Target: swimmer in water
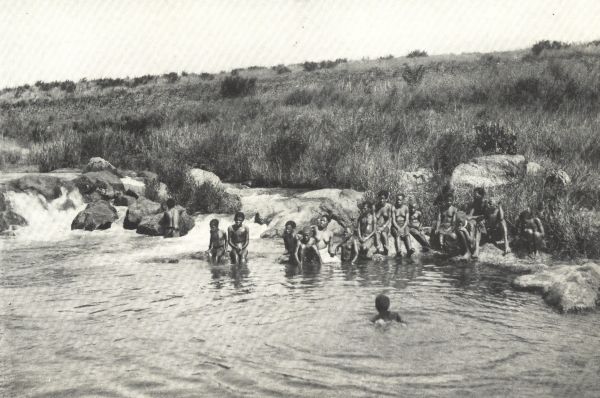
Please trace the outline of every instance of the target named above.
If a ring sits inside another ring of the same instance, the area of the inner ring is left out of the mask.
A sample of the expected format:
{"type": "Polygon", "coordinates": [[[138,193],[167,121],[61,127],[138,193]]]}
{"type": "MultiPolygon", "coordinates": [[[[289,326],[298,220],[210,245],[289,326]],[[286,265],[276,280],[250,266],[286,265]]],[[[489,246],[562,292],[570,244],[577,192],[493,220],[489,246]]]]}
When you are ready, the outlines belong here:
{"type": "Polygon", "coordinates": [[[356,237],[352,228],[347,226],[344,230],[344,240],[340,243],[339,243],[335,249],[336,254],[341,248],[341,262],[346,263],[355,264],[358,257],[359,247],[358,239],[356,237]]]}
{"type": "Polygon", "coordinates": [[[210,228],[210,238],[209,247],[207,253],[209,256],[210,263],[214,265],[220,263],[222,259],[226,253],[227,245],[227,234],[223,230],[219,229],[219,223],[218,219],[212,219],[209,224],[210,228]]]}
{"type": "Polygon", "coordinates": [[[318,248],[320,252],[321,258],[326,255],[332,257],[336,256],[332,249],[332,233],[327,230],[330,220],[329,215],[320,216],[316,225],[311,226],[314,232],[314,236],[316,240],[318,248]]]}
{"type": "Polygon", "coordinates": [[[299,239],[297,249],[294,253],[296,262],[301,270],[302,269],[306,261],[316,261],[318,266],[321,266],[322,262],[322,258],[321,258],[314,232],[314,229],[310,227],[305,227],[299,235],[299,239]]]}
{"type": "Polygon", "coordinates": [[[234,224],[228,228],[228,243],[232,250],[231,249],[230,255],[232,264],[237,265],[242,265],[246,263],[248,253],[247,248],[249,244],[249,228],[243,224],[245,217],[244,213],[240,212],[237,212],[234,217],[234,224]]]}
{"type": "Polygon", "coordinates": [[[396,312],[389,311],[390,303],[390,298],[383,294],[379,294],[375,300],[375,304],[378,314],[371,318],[371,322],[377,322],[381,320],[386,322],[391,321],[395,321],[403,323],[400,315],[396,312]]]}
{"type": "Polygon", "coordinates": [[[285,251],[284,255],[288,255],[292,256],[292,255],[296,248],[298,239],[296,231],[296,222],[290,220],[285,223],[285,228],[283,234],[283,239],[284,243],[285,251]]]}

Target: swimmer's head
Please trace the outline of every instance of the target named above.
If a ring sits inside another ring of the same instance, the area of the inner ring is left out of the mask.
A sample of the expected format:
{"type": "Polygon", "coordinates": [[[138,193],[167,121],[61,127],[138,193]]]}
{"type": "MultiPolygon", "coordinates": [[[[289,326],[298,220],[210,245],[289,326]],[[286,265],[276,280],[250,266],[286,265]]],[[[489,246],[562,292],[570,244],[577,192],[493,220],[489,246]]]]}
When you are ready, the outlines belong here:
{"type": "Polygon", "coordinates": [[[210,230],[212,231],[216,231],[218,229],[219,225],[219,220],[217,219],[212,219],[209,223],[210,230]]]}
{"type": "Polygon", "coordinates": [[[296,223],[292,220],[290,220],[286,222],[285,227],[286,232],[291,233],[296,227],[296,223]]]}
{"type": "Polygon", "coordinates": [[[236,212],[235,216],[234,217],[234,221],[236,225],[240,226],[243,222],[245,220],[245,216],[243,212],[236,212]]]}
{"type": "Polygon", "coordinates": [[[166,202],[167,208],[172,209],[175,205],[175,200],[172,198],[168,198],[166,202]]]}
{"type": "Polygon", "coordinates": [[[328,225],[330,221],[330,219],[328,215],[323,215],[319,218],[318,222],[318,226],[321,228],[326,228],[328,225]]]}
{"type": "Polygon", "coordinates": [[[385,295],[384,294],[380,294],[376,297],[375,301],[375,305],[378,312],[380,313],[388,311],[390,306],[390,302],[389,298],[385,295]]]}

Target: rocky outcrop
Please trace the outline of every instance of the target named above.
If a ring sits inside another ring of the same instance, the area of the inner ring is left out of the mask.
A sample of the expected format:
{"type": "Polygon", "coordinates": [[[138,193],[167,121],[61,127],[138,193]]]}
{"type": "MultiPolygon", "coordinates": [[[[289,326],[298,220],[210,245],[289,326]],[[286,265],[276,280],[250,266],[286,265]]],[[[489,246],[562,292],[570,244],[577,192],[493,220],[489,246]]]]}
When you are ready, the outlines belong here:
{"type": "Polygon", "coordinates": [[[103,199],[112,199],[125,191],[124,185],[119,177],[111,172],[106,170],[102,171],[96,171],[84,173],[84,174],[73,181],[79,190],[81,194],[89,200],[95,199],[98,195],[103,199]]]}
{"type": "Polygon", "coordinates": [[[471,162],[458,165],[452,173],[451,182],[452,186],[483,187],[495,187],[505,185],[511,183],[524,177],[526,170],[526,162],[524,156],[520,155],[491,155],[475,158],[471,162]]]}
{"type": "MultiPolygon", "coordinates": [[[[165,232],[164,212],[159,212],[161,213],[145,216],[143,217],[136,230],[137,233],[152,236],[163,236],[165,232]]],[[[180,221],[180,236],[186,235],[195,225],[194,220],[181,205],[174,207],[179,211],[180,221]]]]}
{"type": "Polygon", "coordinates": [[[545,301],[549,304],[557,307],[565,312],[590,309],[594,308],[598,303],[600,299],[600,266],[594,263],[588,263],[583,265],[562,265],[554,266],[540,272],[533,274],[520,276],[514,280],[513,285],[519,289],[536,291],[542,293],[545,301]]]}
{"type": "Polygon", "coordinates": [[[430,169],[420,168],[415,171],[399,171],[397,175],[397,180],[400,186],[403,190],[408,192],[416,190],[418,187],[429,183],[433,177],[433,173],[430,169]]]}
{"type": "Polygon", "coordinates": [[[62,195],[61,188],[62,187],[72,188],[71,182],[53,176],[41,175],[27,175],[11,181],[7,184],[9,190],[12,190],[26,192],[35,192],[45,197],[47,201],[50,201],[56,199],[62,195]]]}
{"type": "Polygon", "coordinates": [[[209,171],[203,170],[198,168],[194,168],[189,170],[188,175],[195,185],[199,186],[205,183],[211,183],[216,186],[220,186],[222,183],[219,177],[215,174],[209,171]]]}
{"type": "Polygon", "coordinates": [[[526,175],[531,176],[535,176],[533,177],[539,176],[544,174],[545,170],[541,165],[535,162],[528,162],[526,165],[526,175]]]}
{"type": "Polygon", "coordinates": [[[147,216],[158,214],[162,209],[161,205],[146,198],[142,197],[138,199],[128,207],[124,221],[123,227],[126,229],[137,229],[143,218],[147,216]]]}
{"type": "Polygon", "coordinates": [[[123,183],[124,191],[131,196],[137,197],[146,195],[146,184],[142,181],[135,178],[130,177],[120,178],[122,185],[123,183]],[[130,194],[134,193],[135,195],[130,194]]]}
{"type": "Polygon", "coordinates": [[[84,169],[84,172],[109,171],[116,175],[117,170],[111,163],[100,157],[91,157],[84,169]]]}
{"type": "Polygon", "coordinates": [[[130,195],[124,194],[125,195],[120,195],[115,198],[113,202],[114,206],[126,206],[128,207],[134,204],[138,198],[134,197],[130,195]]]}
{"type": "Polygon", "coordinates": [[[87,207],[76,216],[71,225],[71,229],[82,229],[88,231],[92,231],[97,229],[101,230],[110,228],[113,222],[117,220],[118,216],[116,209],[107,202],[102,200],[88,204],[87,207]]]}
{"type": "Polygon", "coordinates": [[[11,210],[4,209],[6,210],[0,211],[0,233],[7,231],[9,231],[15,227],[24,226],[28,224],[25,218],[11,210]]]}

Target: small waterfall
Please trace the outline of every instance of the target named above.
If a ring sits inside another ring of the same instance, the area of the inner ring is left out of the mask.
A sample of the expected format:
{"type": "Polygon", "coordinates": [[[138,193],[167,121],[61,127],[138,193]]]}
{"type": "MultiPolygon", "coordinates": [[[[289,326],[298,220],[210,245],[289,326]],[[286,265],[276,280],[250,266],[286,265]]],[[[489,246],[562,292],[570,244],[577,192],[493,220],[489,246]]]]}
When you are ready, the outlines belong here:
{"type": "Polygon", "coordinates": [[[28,223],[28,225],[15,230],[15,234],[19,239],[44,241],[53,240],[59,240],[65,238],[71,231],[71,224],[76,215],[86,207],[81,194],[76,190],[69,192],[63,187],[59,198],[48,202],[45,197],[39,194],[30,192],[19,192],[9,191],[4,195],[9,203],[12,210],[26,219],[28,223]]]}

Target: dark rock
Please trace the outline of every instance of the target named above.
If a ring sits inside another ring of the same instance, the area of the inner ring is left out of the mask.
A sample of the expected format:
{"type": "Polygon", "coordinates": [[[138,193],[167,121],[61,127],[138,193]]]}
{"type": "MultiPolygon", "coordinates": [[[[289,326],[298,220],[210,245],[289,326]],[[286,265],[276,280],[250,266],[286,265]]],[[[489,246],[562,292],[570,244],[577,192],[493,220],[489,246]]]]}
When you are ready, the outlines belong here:
{"type": "Polygon", "coordinates": [[[141,196],[143,196],[135,192],[129,189],[125,191],[125,195],[132,197],[135,199],[137,199],[141,196]]]}
{"type": "Polygon", "coordinates": [[[24,226],[28,225],[27,221],[23,217],[16,213],[10,210],[5,210],[0,213],[0,233],[11,229],[11,226],[24,226]]]}
{"type": "Polygon", "coordinates": [[[160,212],[162,215],[162,208],[160,204],[143,197],[141,197],[130,205],[127,211],[124,221],[123,225],[125,229],[136,229],[142,220],[143,217],[147,216],[154,215],[160,212]]]}
{"type": "Polygon", "coordinates": [[[118,193],[124,192],[124,186],[119,177],[109,171],[94,171],[85,173],[81,176],[74,180],[74,184],[78,188],[82,195],[89,194],[97,192],[101,195],[103,199],[111,199],[117,196],[118,193]]]}
{"type": "Polygon", "coordinates": [[[97,229],[101,230],[110,228],[113,222],[117,220],[118,214],[115,208],[106,201],[99,201],[88,204],[86,208],[78,214],[72,222],[71,229],[83,229],[88,231],[92,231],[97,229]]]}
{"type": "Polygon", "coordinates": [[[134,203],[136,202],[137,198],[134,197],[126,194],[124,195],[120,195],[115,198],[113,204],[116,206],[125,206],[129,207],[130,206],[134,203]]]}
{"type": "Polygon", "coordinates": [[[8,184],[13,190],[27,192],[33,192],[38,193],[45,197],[47,201],[50,201],[56,199],[62,195],[61,187],[65,187],[70,188],[71,186],[70,182],[64,180],[57,177],[42,175],[28,175],[9,182],[8,184]]]}
{"type": "MultiPolygon", "coordinates": [[[[165,227],[164,212],[146,216],[143,217],[136,230],[137,233],[152,236],[164,236],[165,232],[165,227]]],[[[190,216],[184,208],[180,206],[176,206],[180,213],[180,236],[186,235],[195,225],[194,219],[190,216]]]]}

